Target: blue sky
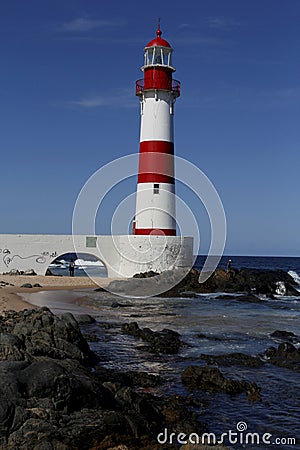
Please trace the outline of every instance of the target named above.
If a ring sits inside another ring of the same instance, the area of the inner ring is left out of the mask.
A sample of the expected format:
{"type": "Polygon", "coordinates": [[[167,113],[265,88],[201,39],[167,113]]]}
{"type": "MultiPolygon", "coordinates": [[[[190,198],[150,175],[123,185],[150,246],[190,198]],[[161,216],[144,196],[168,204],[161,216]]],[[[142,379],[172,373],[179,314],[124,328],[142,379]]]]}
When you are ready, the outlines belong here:
{"type": "MultiPolygon", "coordinates": [[[[151,5],[138,1],[93,1],[73,0],[57,1],[11,0],[0,5],[0,134],[1,168],[0,186],[1,198],[1,233],[70,233],[73,207],[80,189],[93,172],[111,160],[139,151],[139,103],[134,90],[135,80],[142,77],[143,48],[155,35],[157,18],[161,17],[163,35],[174,47],[175,78],[182,82],[182,94],[176,103],[175,122],[175,148],[177,154],[197,165],[213,182],[223,202],[228,224],[226,254],[275,255],[300,255],[299,223],[300,113],[300,2],[296,0],[240,0],[166,1],[151,5]]],[[[98,233],[109,233],[110,217],[122,196],[134,192],[136,180],[132,179],[122,187],[114,189],[99,214],[98,233]]],[[[206,252],[209,242],[209,224],[204,210],[194,197],[179,187],[177,191],[191,207],[198,221],[203,242],[201,251],[206,252]]]]}

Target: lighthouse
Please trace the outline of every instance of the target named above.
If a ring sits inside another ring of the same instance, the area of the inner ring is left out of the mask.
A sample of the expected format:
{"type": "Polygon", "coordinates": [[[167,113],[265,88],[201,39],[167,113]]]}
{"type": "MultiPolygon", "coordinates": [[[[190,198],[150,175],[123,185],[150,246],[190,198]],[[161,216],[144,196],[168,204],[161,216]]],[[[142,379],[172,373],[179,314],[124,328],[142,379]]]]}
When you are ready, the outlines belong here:
{"type": "MultiPolygon", "coordinates": [[[[125,280],[121,287],[119,283],[109,283],[108,290],[118,295],[148,297],[159,294],[171,288],[181,280],[194,264],[193,247],[193,237],[176,234],[174,158],[174,138],[173,129],[175,101],[180,94],[180,83],[172,78],[175,69],[172,63],[172,47],[162,36],[159,23],[155,38],[146,45],[144,52],[143,79],[136,81],[136,93],[140,100],[141,125],[140,132],[140,145],[135,217],[132,234],[95,235],[95,221],[100,202],[108,192],[108,188],[136,173],[136,155],[127,155],[112,161],[95,172],[81,189],[74,206],[71,235],[0,235],[0,274],[9,270],[32,271],[43,276],[51,262],[66,253],[88,253],[102,261],[106,268],[109,277],[130,278],[137,274],[148,272],[162,273],[174,269],[172,276],[167,275],[161,283],[155,278],[141,277],[142,285],[134,279],[134,286],[125,280]]],[[[180,182],[184,181],[180,164],[177,171],[180,182]]],[[[178,229],[181,224],[180,210],[178,207],[178,229]]],[[[132,215],[128,215],[126,219],[126,231],[132,215]]]]}
{"type": "Polygon", "coordinates": [[[171,78],[175,69],[172,64],[172,56],[173,50],[168,42],[163,38],[159,23],[155,38],[148,43],[144,50],[144,64],[141,69],[145,76],[136,82],[136,94],[140,100],[140,111],[141,117],[138,180],[136,198],[136,212],[133,224],[133,235],[155,235],[176,236],[175,195],[174,162],[174,105],[177,98],[180,94],[180,82],[171,78]]]}

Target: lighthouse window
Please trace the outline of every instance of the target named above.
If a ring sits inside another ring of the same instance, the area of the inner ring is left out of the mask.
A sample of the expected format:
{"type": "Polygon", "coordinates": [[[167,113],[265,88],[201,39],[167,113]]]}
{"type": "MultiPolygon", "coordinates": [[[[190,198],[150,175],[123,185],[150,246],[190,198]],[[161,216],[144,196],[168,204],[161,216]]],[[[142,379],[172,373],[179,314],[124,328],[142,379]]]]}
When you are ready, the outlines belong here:
{"type": "Polygon", "coordinates": [[[154,184],[153,189],[153,194],[159,194],[159,184],[154,184]]]}
{"type": "Polygon", "coordinates": [[[162,64],[162,60],[161,55],[157,55],[155,59],[155,64],[162,64]]]}
{"type": "Polygon", "coordinates": [[[145,53],[145,65],[152,65],[153,63],[154,53],[153,49],[147,49],[145,53]]]}

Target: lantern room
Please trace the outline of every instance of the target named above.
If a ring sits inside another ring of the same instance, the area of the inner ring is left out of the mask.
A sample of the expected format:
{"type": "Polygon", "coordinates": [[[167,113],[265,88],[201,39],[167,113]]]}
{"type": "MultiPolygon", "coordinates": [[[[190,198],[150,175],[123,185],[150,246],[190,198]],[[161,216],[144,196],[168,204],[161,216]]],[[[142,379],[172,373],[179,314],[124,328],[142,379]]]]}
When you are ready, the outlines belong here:
{"type": "Polygon", "coordinates": [[[144,57],[144,65],[142,68],[143,71],[146,67],[151,66],[158,65],[167,67],[173,71],[175,71],[175,70],[172,66],[172,50],[173,49],[164,47],[155,46],[153,47],[147,47],[145,48],[144,57]]]}
{"type": "Polygon", "coordinates": [[[144,51],[144,65],[142,68],[143,71],[150,66],[162,66],[175,71],[175,70],[172,66],[172,54],[173,50],[170,45],[166,40],[161,38],[162,33],[160,29],[160,23],[158,29],[156,33],[157,37],[148,43],[144,51]]]}

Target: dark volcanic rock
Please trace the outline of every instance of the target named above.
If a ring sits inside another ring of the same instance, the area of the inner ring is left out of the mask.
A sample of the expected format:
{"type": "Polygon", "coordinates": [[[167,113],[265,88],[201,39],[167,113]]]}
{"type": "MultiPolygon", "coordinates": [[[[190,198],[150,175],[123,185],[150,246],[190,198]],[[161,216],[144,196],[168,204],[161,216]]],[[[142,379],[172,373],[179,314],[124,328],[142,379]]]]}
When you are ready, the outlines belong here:
{"type": "Polygon", "coordinates": [[[136,387],[136,386],[148,388],[149,387],[154,387],[163,383],[164,381],[160,376],[147,373],[148,372],[136,371],[129,371],[125,373],[121,372],[111,369],[104,369],[100,366],[96,366],[95,373],[99,380],[104,383],[108,380],[113,385],[123,385],[131,387],[136,387]]]}
{"type": "Polygon", "coordinates": [[[277,349],[274,347],[269,347],[264,354],[265,357],[270,363],[280,367],[286,368],[292,370],[296,372],[300,372],[300,349],[298,349],[292,344],[288,342],[279,344],[277,349]]]}
{"type": "Polygon", "coordinates": [[[122,308],[131,307],[134,305],[127,303],[125,303],[113,302],[111,305],[112,308],[122,308]]]}
{"type": "Polygon", "coordinates": [[[24,270],[23,275],[31,275],[29,276],[37,275],[35,271],[32,269],[30,269],[25,271],[24,270]]]}
{"type": "Polygon", "coordinates": [[[23,288],[33,288],[33,285],[29,283],[24,283],[24,284],[20,286],[23,288]]]}
{"type": "Polygon", "coordinates": [[[154,277],[160,274],[157,273],[159,272],[155,272],[151,270],[147,272],[136,273],[138,274],[133,275],[133,278],[149,278],[154,277]]]}
{"type": "Polygon", "coordinates": [[[264,300],[262,300],[258,297],[257,296],[252,294],[240,295],[235,295],[223,294],[218,296],[217,295],[216,299],[225,300],[234,300],[243,302],[256,303],[264,303],[264,300]]]}
{"type": "Polygon", "coordinates": [[[290,332],[282,330],[277,330],[273,332],[270,336],[277,339],[292,342],[298,342],[299,339],[297,337],[293,332],[290,332]]]}
{"type": "Polygon", "coordinates": [[[228,271],[217,268],[204,283],[199,283],[200,272],[193,268],[188,272],[184,269],[177,269],[166,271],[147,278],[145,274],[138,274],[133,278],[126,280],[115,280],[110,283],[108,289],[113,292],[121,294],[141,296],[145,296],[162,295],[168,297],[179,297],[184,296],[187,291],[190,297],[192,293],[211,293],[215,292],[236,293],[245,293],[249,295],[238,299],[238,300],[257,302],[261,301],[255,295],[263,294],[272,298],[275,294],[300,296],[300,293],[295,289],[296,284],[295,280],[286,272],[281,270],[267,270],[243,268],[239,270],[233,268],[228,271]]]}
{"type": "MultiPolygon", "coordinates": [[[[183,403],[177,400],[177,412],[172,415],[173,401],[139,393],[134,389],[138,386],[151,387],[161,382],[161,378],[135,371],[121,374],[97,366],[92,369],[90,365],[95,363],[97,359],[84,339],[73,315],[68,313],[59,318],[55,316],[46,307],[38,310],[27,310],[20,312],[7,311],[0,318],[0,449],[11,450],[19,449],[30,450],[62,450],[77,449],[84,450],[112,448],[126,443],[128,449],[132,450],[156,448],[156,436],[164,426],[172,431],[179,427],[183,431],[203,428],[183,403]]],[[[175,336],[175,332],[170,332],[166,335],[175,336]]]]}
{"type": "Polygon", "coordinates": [[[242,381],[225,378],[218,368],[207,366],[203,367],[195,366],[188,366],[182,374],[182,382],[190,389],[199,389],[211,392],[218,392],[223,391],[228,394],[233,395],[239,394],[244,392],[247,394],[249,401],[260,400],[260,388],[254,383],[250,383],[243,380],[242,381]]]}
{"type": "Polygon", "coordinates": [[[94,292],[107,292],[107,290],[105,288],[101,287],[94,289],[94,292]]]}
{"type": "Polygon", "coordinates": [[[96,319],[90,315],[88,314],[80,314],[75,316],[76,320],[80,325],[85,324],[92,324],[96,322],[96,319]]]}
{"type": "Polygon", "coordinates": [[[147,328],[140,329],[136,322],[130,322],[132,323],[127,323],[122,326],[122,331],[137,338],[139,338],[149,343],[149,350],[155,353],[172,354],[177,354],[182,344],[179,337],[180,335],[176,332],[172,330],[166,329],[159,332],[152,331],[151,329],[147,328]]]}
{"type": "MultiPolygon", "coordinates": [[[[281,270],[266,270],[242,268],[241,270],[233,269],[229,270],[228,272],[222,269],[216,269],[210,277],[203,283],[199,284],[199,278],[200,272],[195,269],[193,269],[178,283],[172,288],[166,291],[164,295],[169,297],[178,296],[185,291],[190,291],[200,293],[211,293],[215,292],[236,293],[241,292],[250,294],[252,295],[238,299],[244,301],[260,301],[257,297],[253,297],[253,294],[264,294],[268,296],[272,296],[278,293],[278,289],[283,290],[285,295],[291,295],[300,296],[300,293],[295,289],[296,283],[294,279],[286,272],[281,270]]],[[[163,274],[160,275],[163,279],[163,274]]]]}
{"type": "Polygon", "coordinates": [[[90,364],[95,362],[95,354],[91,352],[87,343],[81,333],[77,322],[71,313],[64,314],[59,318],[53,314],[48,308],[43,308],[36,310],[27,310],[20,312],[7,311],[0,319],[0,333],[10,333],[15,342],[10,344],[10,349],[6,347],[6,352],[15,353],[16,349],[20,351],[21,359],[30,360],[38,356],[46,356],[58,359],[64,359],[66,358],[75,359],[84,364],[90,364]]]}
{"type": "Polygon", "coordinates": [[[13,286],[14,286],[14,285],[8,282],[2,281],[0,281],[0,287],[13,286]]]}
{"type": "Polygon", "coordinates": [[[235,365],[239,366],[250,367],[260,367],[264,364],[260,357],[239,353],[229,353],[231,354],[217,355],[217,356],[202,354],[200,357],[200,359],[207,361],[208,364],[213,364],[220,365],[226,367],[230,367],[235,365]]]}

